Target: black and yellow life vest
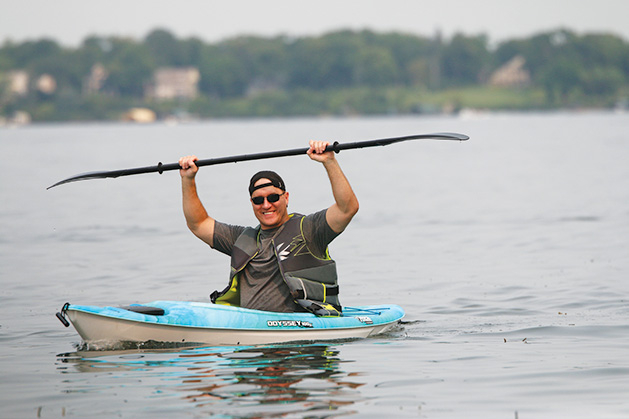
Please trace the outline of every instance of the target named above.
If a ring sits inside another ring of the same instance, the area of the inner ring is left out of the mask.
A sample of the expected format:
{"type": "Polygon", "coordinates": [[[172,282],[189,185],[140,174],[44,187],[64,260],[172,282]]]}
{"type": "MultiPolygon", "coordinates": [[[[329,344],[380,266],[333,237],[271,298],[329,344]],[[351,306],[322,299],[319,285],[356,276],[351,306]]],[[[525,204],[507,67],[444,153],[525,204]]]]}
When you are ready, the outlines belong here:
{"type": "MultiPolygon", "coordinates": [[[[304,236],[302,227],[304,216],[300,214],[291,214],[289,220],[285,223],[271,240],[282,278],[287,285],[295,301],[301,306],[319,316],[341,316],[341,307],[338,297],[339,292],[335,262],[331,259],[327,250],[324,258],[317,257],[310,252],[304,236]]],[[[235,242],[231,258],[231,267],[230,282],[227,288],[220,292],[216,291],[210,296],[213,303],[240,306],[240,299],[238,281],[238,275],[259,252],[259,246],[260,226],[256,228],[246,228],[235,242]]]]}

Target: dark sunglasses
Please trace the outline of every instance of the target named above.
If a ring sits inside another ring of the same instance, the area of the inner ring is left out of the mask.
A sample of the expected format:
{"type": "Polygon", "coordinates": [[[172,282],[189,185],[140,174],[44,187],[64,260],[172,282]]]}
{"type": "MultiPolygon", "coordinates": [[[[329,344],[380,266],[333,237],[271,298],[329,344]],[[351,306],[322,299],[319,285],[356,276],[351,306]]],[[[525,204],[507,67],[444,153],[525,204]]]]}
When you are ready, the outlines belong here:
{"type": "Polygon", "coordinates": [[[265,197],[264,196],[260,196],[252,197],[251,199],[254,205],[260,205],[264,203],[265,198],[269,203],[273,203],[277,202],[284,193],[280,194],[273,193],[265,197]]]}

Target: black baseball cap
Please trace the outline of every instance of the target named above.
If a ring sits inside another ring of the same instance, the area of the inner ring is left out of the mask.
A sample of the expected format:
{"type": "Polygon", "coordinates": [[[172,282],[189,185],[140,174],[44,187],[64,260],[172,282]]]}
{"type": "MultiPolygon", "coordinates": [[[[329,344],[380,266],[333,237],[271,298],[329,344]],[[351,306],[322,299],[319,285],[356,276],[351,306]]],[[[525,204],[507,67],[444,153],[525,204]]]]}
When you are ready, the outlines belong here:
{"type": "Polygon", "coordinates": [[[252,195],[255,190],[263,188],[269,186],[273,186],[278,188],[282,190],[282,191],[286,191],[285,183],[281,177],[275,172],[266,170],[267,171],[261,171],[253,175],[250,181],[249,186],[249,194],[252,195]],[[270,182],[254,186],[256,182],[261,179],[268,179],[270,182]]]}

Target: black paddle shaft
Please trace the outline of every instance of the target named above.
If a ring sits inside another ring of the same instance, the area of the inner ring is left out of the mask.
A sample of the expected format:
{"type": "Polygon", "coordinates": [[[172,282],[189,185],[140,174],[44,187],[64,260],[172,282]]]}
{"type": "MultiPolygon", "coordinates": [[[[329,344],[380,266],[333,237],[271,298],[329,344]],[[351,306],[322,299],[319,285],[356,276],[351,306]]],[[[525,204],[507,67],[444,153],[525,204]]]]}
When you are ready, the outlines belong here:
{"type": "MultiPolygon", "coordinates": [[[[326,151],[333,151],[337,153],[343,150],[355,149],[379,146],[384,146],[405,141],[419,139],[448,140],[453,140],[464,141],[470,139],[467,135],[455,133],[433,133],[381,139],[370,140],[350,143],[340,143],[336,142],[326,148],[326,151]]],[[[83,180],[105,178],[114,178],[125,176],[148,173],[162,173],[166,171],[178,170],[182,167],[177,163],[162,164],[161,162],[156,165],[143,167],[108,171],[90,172],[76,175],[58,182],[47,188],[48,189],[67,183],[83,180]]],[[[241,155],[198,160],[195,163],[198,167],[222,164],[266,159],[299,155],[306,154],[310,147],[301,148],[241,155]]]]}

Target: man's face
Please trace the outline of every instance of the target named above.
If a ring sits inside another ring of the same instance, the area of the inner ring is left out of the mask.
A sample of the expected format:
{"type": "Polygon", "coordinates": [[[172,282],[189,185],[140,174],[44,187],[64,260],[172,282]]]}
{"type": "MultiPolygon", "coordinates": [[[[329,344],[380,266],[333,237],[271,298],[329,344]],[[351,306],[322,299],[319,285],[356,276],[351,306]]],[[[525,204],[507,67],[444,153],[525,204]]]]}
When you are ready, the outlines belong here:
{"type": "MultiPolygon", "coordinates": [[[[287,210],[289,193],[271,185],[255,190],[251,196],[252,207],[255,215],[260,223],[262,229],[269,229],[276,228],[284,224],[289,218],[287,210]],[[253,203],[256,198],[264,198],[260,204],[253,203]],[[269,198],[273,201],[274,195],[279,195],[279,199],[273,202],[269,202],[269,198]]],[[[262,178],[255,183],[255,186],[266,183],[270,183],[270,179],[262,178]]]]}

